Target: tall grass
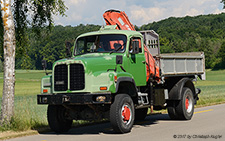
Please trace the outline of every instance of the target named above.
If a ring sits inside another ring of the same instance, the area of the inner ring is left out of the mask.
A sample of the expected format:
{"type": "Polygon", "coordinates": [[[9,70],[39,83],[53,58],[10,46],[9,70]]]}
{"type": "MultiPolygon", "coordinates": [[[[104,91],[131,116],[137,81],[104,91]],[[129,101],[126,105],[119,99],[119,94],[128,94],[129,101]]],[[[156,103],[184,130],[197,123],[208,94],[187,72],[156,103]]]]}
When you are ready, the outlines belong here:
{"type": "MultiPolygon", "coordinates": [[[[14,102],[15,108],[14,115],[12,119],[12,121],[10,125],[4,125],[0,127],[0,131],[5,131],[9,130],[18,131],[22,131],[32,129],[36,129],[48,125],[46,117],[47,107],[46,105],[37,105],[37,100],[36,95],[40,93],[41,78],[45,75],[42,71],[29,71],[17,70],[16,72],[16,76],[15,97],[15,104],[14,102]]],[[[0,96],[2,95],[3,79],[2,73],[0,73],[0,96]]],[[[0,109],[1,107],[1,101],[2,99],[0,98],[0,109]]]]}
{"type": "Polygon", "coordinates": [[[2,127],[0,127],[0,131],[12,130],[15,131],[21,131],[33,129],[37,129],[44,126],[47,126],[46,112],[47,106],[45,105],[37,105],[36,98],[36,96],[16,96],[15,99],[15,109],[14,116],[12,119],[11,125],[5,125],[2,127]]]}
{"type": "MultiPolygon", "coordinates": [[[[48,126],[47,119],[47,105],[37,105],[37,100],[36,95],[40,93],[41,78],[45,75],[43,71],[30,71],[16,70],[16,76],[15,99],[15,113],[11,125],[0,126],[0,132],[9,130],[18,131],[22,131],[32,129],[38,129],[48,126]]],[[[198,101],[198,105],[203,105],[203,106],[225,102],[225,70],[215,71],[207,70],[206,75],[208,80],[204,81],[198,81],[195,86],[203,90],[199,96],[200,100],[198,101]]],[[[0,75],[0,110],[1,108],[1,99],[3,83],[3,77],[1,72],[0,75]]],[[[76,124],[88,123],[89,122],[77,121],[76,124]]]]}
{"type": "Polygon", "coordinates": [[[200,88],[202,91],[198,98],[200,98],[197,104],[198,105],[205,106],[215,104],[224,103],[225,101],[225,70],[214,71],[208,70],[206,72],[206,81],[198,81],[196,85],[196,87],[200,88]]]}

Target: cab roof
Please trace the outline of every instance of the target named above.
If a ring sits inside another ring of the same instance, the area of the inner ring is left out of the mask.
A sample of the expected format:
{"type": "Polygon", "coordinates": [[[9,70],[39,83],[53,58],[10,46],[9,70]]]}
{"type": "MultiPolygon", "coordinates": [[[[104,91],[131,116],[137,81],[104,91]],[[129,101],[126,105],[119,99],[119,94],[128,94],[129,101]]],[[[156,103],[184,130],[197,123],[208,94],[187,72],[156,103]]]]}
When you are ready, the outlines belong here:
{"type": "Polygon", "coordinates": [[[140,32],[127,30],[118,30],[114,28],[116,27],[114,24],[113,26],[109,26],[101,27],[99,31],[90,32],[82,34],[79,36],[78,37],[78,38],[81,37],[95,35],[111,34],[122,34],[127,36],[128,37],[132,37],[134,35],[138,36],[142,36],[142,34],[140,32]]]}

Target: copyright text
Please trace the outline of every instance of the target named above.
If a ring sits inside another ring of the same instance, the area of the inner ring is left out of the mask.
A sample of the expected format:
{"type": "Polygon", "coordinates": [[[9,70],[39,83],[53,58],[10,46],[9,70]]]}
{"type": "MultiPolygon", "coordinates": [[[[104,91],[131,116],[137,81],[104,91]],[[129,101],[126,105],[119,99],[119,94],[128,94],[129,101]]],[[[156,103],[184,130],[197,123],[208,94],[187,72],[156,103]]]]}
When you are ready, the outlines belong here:
{"type": "Polygon", "coordinates": [[[182,134],[178,135],[180,134],[176,135],[173,135],[173,138],[178,139],[221,139],[222,137],[222,135],[185,135],[187,134],[181,135],[182,134]]]}

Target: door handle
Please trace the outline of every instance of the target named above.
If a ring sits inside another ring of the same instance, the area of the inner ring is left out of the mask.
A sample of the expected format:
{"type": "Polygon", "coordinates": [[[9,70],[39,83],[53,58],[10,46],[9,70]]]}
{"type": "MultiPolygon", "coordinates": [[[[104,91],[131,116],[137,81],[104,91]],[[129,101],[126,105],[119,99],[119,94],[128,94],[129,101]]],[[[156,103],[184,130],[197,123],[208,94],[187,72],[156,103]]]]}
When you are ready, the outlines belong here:
{"type": "Polygon", "coordinates": [[[143,64],[147,63],[145,62],[147,61],[142,61],[143,64]]]}

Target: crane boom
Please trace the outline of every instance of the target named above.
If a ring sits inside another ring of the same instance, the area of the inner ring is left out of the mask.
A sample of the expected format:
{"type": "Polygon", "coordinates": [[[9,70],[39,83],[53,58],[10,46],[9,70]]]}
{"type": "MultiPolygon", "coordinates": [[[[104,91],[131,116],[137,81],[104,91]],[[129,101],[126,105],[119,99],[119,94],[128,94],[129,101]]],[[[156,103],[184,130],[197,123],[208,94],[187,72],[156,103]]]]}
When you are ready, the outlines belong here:
{"type": "Polygon", "coordinates": [[[125,12],[116,10],[110,10],[106,11],[103,15],[103,16],[105,20],[107,25],[117,25],[117,29],[122,30],[131,30],[135,31],[135,27],[133,25],[129,20],[128,17],[125,12]]]}
{"type": "MultiPolygon", "coordinates": [[[[121,30],[131,30],[136,31],[135,28],[124,11],[112,10],[108,10],[103,14],[104,20],[105,18],[106,25],[117,25],[116,29],[121,30]]],[[[147,76],[146,81],[150,80],[148,79],[153,77],[158,81],[160,79],[159,68],[156,64],[156,62],[154,58],[150,52],[146,45],[144,45],[145,56],[146,60],[146,70],[147,76]]]]}

